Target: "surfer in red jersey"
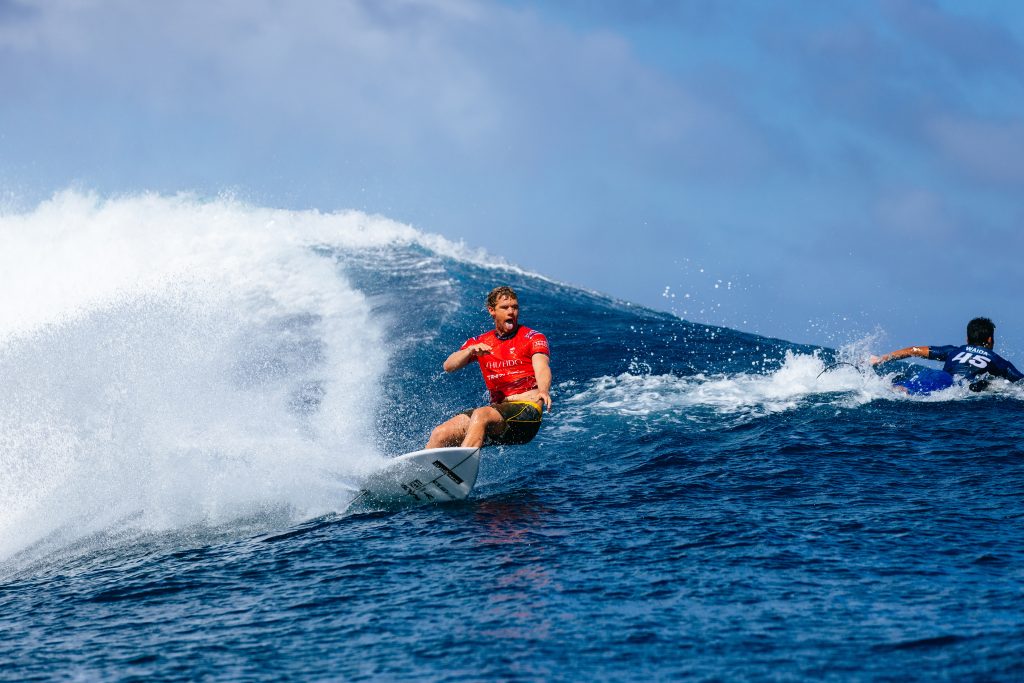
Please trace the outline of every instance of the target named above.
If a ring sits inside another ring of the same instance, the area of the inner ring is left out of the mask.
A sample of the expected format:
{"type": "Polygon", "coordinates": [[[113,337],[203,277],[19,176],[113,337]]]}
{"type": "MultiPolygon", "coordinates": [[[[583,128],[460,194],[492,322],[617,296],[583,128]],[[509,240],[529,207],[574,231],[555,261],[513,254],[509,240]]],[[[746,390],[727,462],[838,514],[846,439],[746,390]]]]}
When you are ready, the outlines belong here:
{"type": "Polygon", "coordinates": [[[490,394],[490,405],[464,411],[456,415],[433,430],[425,448],[458,446],[478,448],[486,444],[518,445],[530,442],[539,429],[543,411],[551,408],[549,350],[546,336],[519,323],[519,306],[517,294],[510,287],[502,286],[491,291],[487,298],[487,309],[494,321],[494,329],[469,339],[442,364],[446,372],[455,372],[474,362],[479,363],[485,384],[490,394]]]}

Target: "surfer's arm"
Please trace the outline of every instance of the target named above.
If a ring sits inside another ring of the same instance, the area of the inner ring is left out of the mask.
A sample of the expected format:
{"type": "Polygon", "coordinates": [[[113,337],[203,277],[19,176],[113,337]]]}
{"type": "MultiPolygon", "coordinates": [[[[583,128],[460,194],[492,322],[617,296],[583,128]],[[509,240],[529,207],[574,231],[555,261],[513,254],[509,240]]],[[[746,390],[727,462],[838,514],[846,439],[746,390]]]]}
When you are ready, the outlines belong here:
{"type": "Polygon", "coordinates": [[[929,346],[911,346],[888,353],[881,356],[871,356],[870,361],[872,365],[886,362],[892,360],[897,360],[909,357],[914,357],[929,358],[929,346]]]}
{"type": "Polygon", "coordinates": [[[549,362],[549,357],[543,353],[534,353],[531,358],[533,368],[537,384],[538,397],[544,404],[545,410],[550,411],[552,400],[551,402],[550,390],[552,377],[549,362]]]}
{"type": "Polygon", "coordinates": [[[451,354],[444,362],[443,367],[446,372],[454,372],[466,366],[476,358],[491,351],[491,347],[483,343],[478,343],[456,351],[451,354]]]}

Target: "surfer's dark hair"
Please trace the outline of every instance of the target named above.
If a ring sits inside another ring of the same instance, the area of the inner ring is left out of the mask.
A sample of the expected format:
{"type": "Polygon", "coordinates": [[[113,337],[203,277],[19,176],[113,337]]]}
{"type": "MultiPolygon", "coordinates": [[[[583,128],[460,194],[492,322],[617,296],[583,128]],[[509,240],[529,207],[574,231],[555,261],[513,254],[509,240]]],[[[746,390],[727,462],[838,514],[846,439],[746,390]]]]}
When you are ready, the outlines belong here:
{"type": "Polygon", "coordinates": [[[994,338],[994,334],[995,324],[989,319],[984,317],[980,317],[971,320],[967,326],[967,340],[969,344],[981,345],[986,343],[990,338],[994,338]]]}
{"type": "Polygon", "coordinates": [[[495,307],[500,298],[509,298],[518,301],[518,297],[515,291],[510,286],[500,286],[493,289],[487,296],[487,306],[489,309],[495,307]]]}

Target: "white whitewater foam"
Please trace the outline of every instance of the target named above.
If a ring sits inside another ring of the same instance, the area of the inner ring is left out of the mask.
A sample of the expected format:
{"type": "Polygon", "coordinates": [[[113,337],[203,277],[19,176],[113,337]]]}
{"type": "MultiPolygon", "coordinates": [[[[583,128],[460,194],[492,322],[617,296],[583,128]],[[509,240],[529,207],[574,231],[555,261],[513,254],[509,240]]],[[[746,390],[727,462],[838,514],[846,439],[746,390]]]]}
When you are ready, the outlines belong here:
{"type": "MultiPolygon", "coordinates": [[[[840,406],[853,407],[878,399],[898,399],[903,397],[893,390],[890,380],[848,365],[841,365],[827,371],[825,362],[816,354],[800,354],[787,351],[782,366],[769,374],[695,375],[691,376],[628,374],[600,377],[565,401],[593,412],[652,418],[696,420],[702,415],[756,418],[795,409],[818,397],[840,406]]],[[[847,353],[852,359],[857,354],[847,353]]]]}
{"type": "Polygon", "coordinates": [[[263,514],[288,522],[342,509],[351,493],[343,481],[381,461],[373,431],[378,379],[387,367],[380,325],[361,294],[350,287],[322,247],[339,250],[419,242],[436,251],[466,258],[463,247],[385,219],[354,212],[332,214],[254,208],[228,198],[202,202],[194,197],[146,195],[107,200],[69,190],[27,213],[0,214],[0,287],[6,303],[0,309],[0,371],[5,383],[5,399],[0,405],[0,559],[67,546],[96,533],[122,528],[143,533],[225,524],[263,514]]]}

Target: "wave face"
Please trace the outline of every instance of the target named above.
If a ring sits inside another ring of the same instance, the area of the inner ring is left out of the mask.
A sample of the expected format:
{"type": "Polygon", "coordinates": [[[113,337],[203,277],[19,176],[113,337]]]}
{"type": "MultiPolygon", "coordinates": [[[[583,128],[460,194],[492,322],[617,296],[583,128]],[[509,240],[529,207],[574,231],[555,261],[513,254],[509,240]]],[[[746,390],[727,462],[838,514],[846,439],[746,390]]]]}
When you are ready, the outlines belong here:
{"type": "Polygon", "coordinates": [[[1017,567],[1024,558],[1024,466],[1019,415],[1024,391],[1004,384],[981,396],[956,387],[925,398],[896,394],[889,379],[852,367],[876,349],[869,338],[832,351],[692,323],[524,273],[500,260],[380,217],[262,209],[233,200],[147,195],[108,200],[68,191],[29,212],[0,214],[0,280],[7,295],[0,324],[0,628],[9,635],[0,679],[208,678],[277,679],[466,679],[867,678],[1016,678],[1023,672],[1017,567]],[[358,479],[393,455],[421,447],[435,423],[486,399],[478,371],[444,375],[440,362],[466,338],[488,328],[483,298],[498,283],[519,291],[524,321],[551,340],[555,406],[534,443],[486,452],[477,489],[466,503],[344,516],[358,479]]]}

